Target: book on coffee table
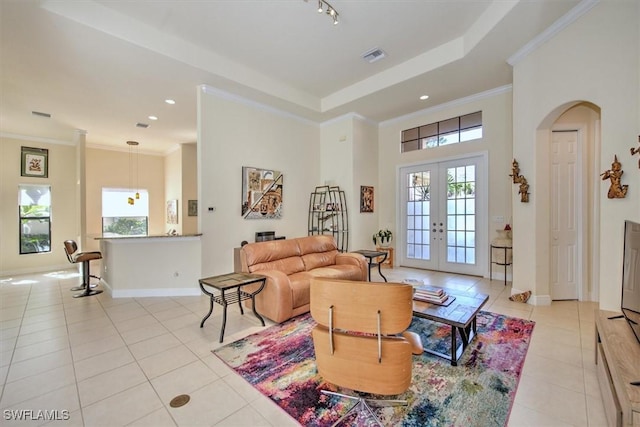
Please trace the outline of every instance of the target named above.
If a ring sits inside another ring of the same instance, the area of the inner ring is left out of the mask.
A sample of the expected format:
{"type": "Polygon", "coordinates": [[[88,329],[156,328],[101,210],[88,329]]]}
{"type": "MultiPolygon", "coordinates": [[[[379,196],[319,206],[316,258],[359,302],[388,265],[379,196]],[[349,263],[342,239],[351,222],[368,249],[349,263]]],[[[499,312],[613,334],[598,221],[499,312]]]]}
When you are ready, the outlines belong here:
{"type": "Polygon", "coordinates": [[[448,305],[456,298],[447,294],[442,288],[438,288],[426,286],[422,286],[415,289],[413,297],[414,300],[430,303],[440,305],[448,305]]]}

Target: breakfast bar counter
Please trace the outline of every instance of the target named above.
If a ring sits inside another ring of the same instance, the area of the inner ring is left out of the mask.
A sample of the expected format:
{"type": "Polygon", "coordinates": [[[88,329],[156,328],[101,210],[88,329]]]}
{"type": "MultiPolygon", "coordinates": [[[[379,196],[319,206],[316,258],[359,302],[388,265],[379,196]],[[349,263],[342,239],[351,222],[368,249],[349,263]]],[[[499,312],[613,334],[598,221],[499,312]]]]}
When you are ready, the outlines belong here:
{"type": "Polygon", "coordinates": [[[100,276],[105,287],[114,298],[124,297],[171,296],[201,295],[198,284],[201,274],[201,234],[184,235],[132,236],[98,237],[103,258],[100,276]]]}

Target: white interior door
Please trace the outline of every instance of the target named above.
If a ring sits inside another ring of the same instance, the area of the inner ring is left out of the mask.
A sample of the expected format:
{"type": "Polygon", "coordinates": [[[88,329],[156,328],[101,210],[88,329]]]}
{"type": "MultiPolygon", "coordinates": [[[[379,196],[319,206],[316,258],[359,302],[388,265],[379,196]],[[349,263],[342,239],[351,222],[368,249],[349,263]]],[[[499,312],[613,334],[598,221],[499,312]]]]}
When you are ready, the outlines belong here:
{"type": "Polygon", "coordinates": [[[486,161],[482,155],[467,158],[435,163],[431,163],[402,168],[400,172],[401,218],[402,237],[400,255],[400,264],[405,266],[466,274],[483,275],[486,256],[486,235],[481,230],[486,227],[486,205],[483,201],[486,194],[484,165],[486,161]]]}
{"type": "Polygon", "coordinates": [[[578,208],[581,204],[580,193],[578,142],[578,131],[554,131],[552,135],[551,150],[551,204],[551,296],[553,300],[579,299],[578,287],[580,282],[581,263],[580,265],[581,254],[579,243],[580,229],[578,208]]]}

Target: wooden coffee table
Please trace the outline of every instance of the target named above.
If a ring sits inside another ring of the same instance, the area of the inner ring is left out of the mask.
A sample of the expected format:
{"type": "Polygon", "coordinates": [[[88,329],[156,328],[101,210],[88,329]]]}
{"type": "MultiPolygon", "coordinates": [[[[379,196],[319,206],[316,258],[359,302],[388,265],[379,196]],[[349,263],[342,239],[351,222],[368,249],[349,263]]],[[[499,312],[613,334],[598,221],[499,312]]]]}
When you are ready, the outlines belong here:
{"type": "Polygon", "coordinates": [[[490,298],[487,294],[460,291],[456,290],[444,289],[447,294],[456,298],[449,306],[442,306],[430,303],[413,300],[413,315],[451,326],[451,354],[449,355],[427,349],[425,351],[451,361],[451,366],[457,366],[457,363],[466,348],[475,336],[477,331],[476,318],[477,314],[490,298]],[[458,333],[462,342],[458,345],[457,340],[458,333]]]}

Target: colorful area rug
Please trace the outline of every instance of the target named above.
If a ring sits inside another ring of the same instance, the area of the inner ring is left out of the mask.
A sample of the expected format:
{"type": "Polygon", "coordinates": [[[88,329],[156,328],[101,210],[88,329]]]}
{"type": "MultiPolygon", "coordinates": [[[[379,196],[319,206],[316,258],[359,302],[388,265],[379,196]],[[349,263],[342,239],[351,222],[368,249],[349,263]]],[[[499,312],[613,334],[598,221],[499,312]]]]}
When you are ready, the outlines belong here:
{"type": "MultiPolygon", "coordinates": [[[[444,359],[425,353],[414,357],[410,390],[394,398],[408,400],[409,406],[376,408],[376,412],[384,425],[407,426],[506,426],[534,325],[531,321],[481,311],[477,318],[478,334],[454,368],[444,359]]],[[[325,382],[316,371],[313,342],[310,333],[315,323],[309,315],[303,315],[212,351],[220,358],[257,389],[272,400],[303,426],[330,426],[353,406],[353,400],[327,396],[320,393],[322,389],[366,397],[381,397],[357,393],[325,382]]],[[[448,354],[450,347],[450,327],[415,317],[409,329],[421,334],[424,346],[448,354]]]]}

